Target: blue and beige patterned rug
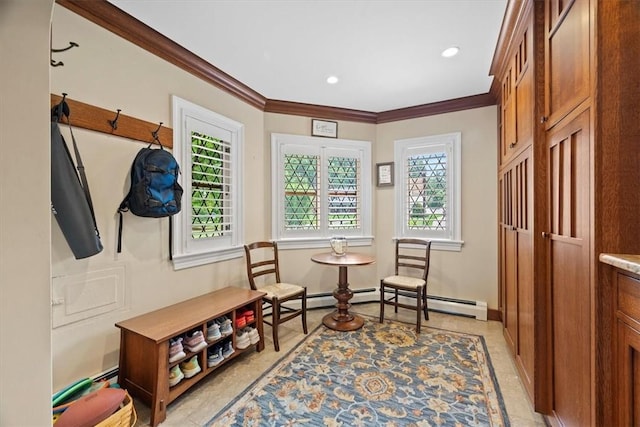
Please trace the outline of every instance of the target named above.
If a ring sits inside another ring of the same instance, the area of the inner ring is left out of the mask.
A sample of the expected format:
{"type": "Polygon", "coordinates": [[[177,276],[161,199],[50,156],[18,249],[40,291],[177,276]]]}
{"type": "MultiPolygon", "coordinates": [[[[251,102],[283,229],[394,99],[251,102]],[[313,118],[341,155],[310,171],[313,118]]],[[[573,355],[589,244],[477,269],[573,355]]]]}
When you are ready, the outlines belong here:
{"type": "Polygon", "coordinates": [[[337,332],[321,326],[314,331],[300,344],[205,425],[208,426],[370,426],[508,426],[509,422],[483,337],[424,327],[420,335],[416,335],[414,326],[387,321],[383,324],[366,317],[363,329],[351,332],[337,332]]]}

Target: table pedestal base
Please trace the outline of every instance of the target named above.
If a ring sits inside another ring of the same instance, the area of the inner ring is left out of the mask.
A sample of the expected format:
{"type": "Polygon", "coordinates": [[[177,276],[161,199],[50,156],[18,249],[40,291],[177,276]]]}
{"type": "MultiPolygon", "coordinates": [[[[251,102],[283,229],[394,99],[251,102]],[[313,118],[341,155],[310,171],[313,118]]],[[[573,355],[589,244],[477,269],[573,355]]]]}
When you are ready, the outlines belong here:
{"type": "Polygon", "coordinates": [[[363,318],[357,315],[352,314],[347,317],[341,316],[337,311],[327,315],[323,317],[323,324],[327,327],[334,330],[341,331],[353,331],[359,329],[363,326],[364,322],[363,318]]]}

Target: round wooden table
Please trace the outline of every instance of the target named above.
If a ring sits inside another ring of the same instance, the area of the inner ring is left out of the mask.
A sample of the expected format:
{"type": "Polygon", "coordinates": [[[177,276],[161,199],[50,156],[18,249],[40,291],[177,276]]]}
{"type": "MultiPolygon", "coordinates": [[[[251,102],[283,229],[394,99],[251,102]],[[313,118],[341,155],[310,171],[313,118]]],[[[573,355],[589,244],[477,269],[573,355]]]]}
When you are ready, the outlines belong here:
{"type": "Polygon", "coordinates": [[[312,261],[320,264],[338,266],[339,272],[338,288],[334,290],[333,295],[337,302],[337,311],[326,315],[323,319],[323,324],[330,329],[341,331],[351,331],[356,330],[362,327],[364,323],[364,319],[362,317],[349,313],[348,310],[351,306],[348,301],[353,297],[353,292],[349,289],[349,285],[347,277],[347,268],[350,266],[359,266],[371,264],[375,262],[375,258],[367,254],[353,253],[348,252],[344,255],[338,256],[331,253],[326,253],[316,254],[311,257],[312,261]]]}

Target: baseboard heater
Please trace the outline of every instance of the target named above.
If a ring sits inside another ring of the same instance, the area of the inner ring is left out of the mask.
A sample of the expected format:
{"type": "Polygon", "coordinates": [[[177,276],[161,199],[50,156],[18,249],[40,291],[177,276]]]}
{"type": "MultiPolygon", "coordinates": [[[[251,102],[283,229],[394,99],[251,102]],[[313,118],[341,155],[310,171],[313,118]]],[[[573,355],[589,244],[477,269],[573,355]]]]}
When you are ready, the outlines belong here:
{"type": "Polygon", "coordinates": [[[100,381],[104,380],[108,381],[112,384],[117,382],[118,370],[118,366],[115,366],[115,367],[94,376],[92,378],[93,381],[100,381]]]}
{"type": "MultiPolygon", "coordinates": [[[[487,304],[483,301],[475,301],[428,295],[428,307],[430,311],[440,312],[450,314],[459,315],[485,321],[487,320],[487,304]]],[[[307,307],[311,309],[316,308],[325,308],[335,306],[336,302],[332,292],[309,294],[307,297],[307,307]]],[[[375,302],[379,302],[379,293],[377,288],[353,289],[354,296],[349,302],[353,304],[375,302]]],[[[399,292],[401,302],[411,304],[411,300],[406,293],[399,292]]]]}

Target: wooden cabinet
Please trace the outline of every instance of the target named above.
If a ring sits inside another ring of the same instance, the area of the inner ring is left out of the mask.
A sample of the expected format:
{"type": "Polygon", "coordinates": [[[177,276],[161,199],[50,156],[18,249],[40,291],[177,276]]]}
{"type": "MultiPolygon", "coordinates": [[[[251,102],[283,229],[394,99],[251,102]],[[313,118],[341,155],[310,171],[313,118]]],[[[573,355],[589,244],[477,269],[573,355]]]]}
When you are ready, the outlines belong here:
{"type": "Polygon", "coordinates": [[[508,63],[508,67],[502,79],[501,100],[501,120],[502,126],[500,142],[500,161],[503,166],[533,142],[534,104],[533,94],[534,90],[534,68],[531,64],[533,55],[533,34],[531,22],[524,31],[512,56],[508,63]]]}
{"type": "MultiPolygon", "coordinates": [[[[615,389],[618,396],[618,401],[616,407],[616,415],[617,421],[613,424],[621,426],[640,426],[640,323],[640,319],[635,319],[635,322],[631,325],[624,321],[619,319],[617,323],[617,354],[616,385],[615,389]]],[[[640,305],[640,300],[635,303],[640,305]]]]}
{"type": "Polygon", "coordinates": [[[506,49],[503,60],[498,63],[494,57],[494,66],[501,71],[496,75],[501,76],[500,134],[499,201],[499,246],[500,262],[499,271],[501,306],[505,338],[513,355],[520,377],[531,400],[535,403],[536,383],[535,323],[536,319],[534,259],[534,217],[536,172],[534,164],[537,108],[536,99],[536,73],[542,76],[543,70],[535,64],[535,20],[543,11],[532,3],[524,4],[515,24],[512,42],[506,49]]]}
{"type": "Polygon", "coordinates": [[[547,132],[550,230],[545,235],[548,240],[550,280],[547,284],[551,305],[552,343],[552,408],[557,418],[566,426],[585,426],[592,425],[591,385],[593,381],[591,363],[591,338],[593,331],[593,291],[590,276],[590,146],[589,112],[588,108],[571,120],[570,116],[547,132]]]}
{"type": "Polygon", "coordinates": [[[502,307],[505,339],[509,345],[524,385],[532,400],[534,396],[534,317],[533,250],[532,225],[533,188],[531,154],[533,148],[530,146],[513,160],[502,172],[499,180],[500,186],[500,242],[502,307]]]}
{"type": "Polygon", "coordinates": [[[545,118],[548,128],[555,125],[558,121],[590,96],[591,90],[591,66],[590,23],[590,0],[576,0],[570,1],[552,0],[546,1],[545,26],[546,43],[545,50],[545,67],[546,71],[545,82],[545,118]]]}
{"type": "Polygon", "coordinates": [[[640,275],[618,270],[616,270],[614,279],[616,300],[614,309],[617,321],[617,334],[615,340],[617,366],[615,374],[615,388],[618,398],[616,404],[616,419],[615,425],[626,426],[640,426],[640,275]]]}
{"type": "Polygon", "coordinates": [[[255,348],[261,352],[264,348],[262,309],[262,298],[266,293],[238,288],[226,288],[178,303],[149,313],[116,323],[121,332],[119,371],[119,384],[133,395],[148,404],[151,409],[151,425],[155,427],[166,418],[166,406],[185,392],[199,381],[243,352],[255,348]],[[170,340],[195,329],[200,330],[207,336],[207,323],[224,315],[233,321],[234,333],[222,340],[230,340],[235,351],[221,363],[212,367],[207,367],[207,350],[217,342],[210,342],[207,347],[196,353],[186,352],[185,358],[169,363],[169,352],[170,340]],[[236,345],[236,319],[238,314],[246,310],[253,310],[255,319],[245,325],[257,328],[260,338],[258,343],[245,349],[239,349],[236,345]],[[185,378],[173,387],[169,387],[169,371],[176,365],[193,357],[197,357],[201,371],[191,378],[185,378]]]}
{"type": "Polygon", "coordinates": [[[568,426],[639,425],[640,389],[640,357],[637,332],[640,327],[613,314],[615,280],[597,263],[598,253],[609,252],[640,254],[640,217],[638,137],[640,130],[640,10],[636,1],[554,0],[543,1],[526,0],[522,2],[509,2],[492,67],[500,94],[499,136],[500,226],[499,230],[501,303],[505,335],[530,397],[532,387],[534,409],[550,417],[550,424],[568,426]],[[527,136],[533,139],[530,163],[533,186],[532,210],[528,218],[531,242],[504,221],[505,211],[514,209],[512,191],[515,168],[526,156],[527,136]],[[518,70],[518,56],[521,51],[532,53],[525,59],[530,71],[518,70]],[[526,339],[528,312],[533,309],[533,342],[526,339]],[[533,293],[528,291],[527,281],[531,274],[533,293]],[[533,380],[526,378],[523,372],[533,372],[533,380]],[[531,244],[529,255],[522,247],[531,244]],[[618,411],[620,422],[612,423],[618,411]],[[532,45],[523,45],[524,40],[531,41],[532,45]]]}

